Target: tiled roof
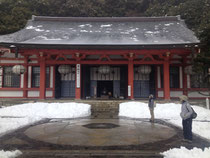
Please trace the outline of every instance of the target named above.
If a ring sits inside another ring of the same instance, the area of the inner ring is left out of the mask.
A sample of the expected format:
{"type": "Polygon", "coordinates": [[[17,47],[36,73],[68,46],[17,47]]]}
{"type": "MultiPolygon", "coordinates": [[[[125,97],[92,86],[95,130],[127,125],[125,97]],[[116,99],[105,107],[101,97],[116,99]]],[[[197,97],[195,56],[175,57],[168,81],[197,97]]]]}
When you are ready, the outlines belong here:
{"type": "Polygon", "coordinates": [[[9,35],[0,36],[0,43],[36,44],[49,45],[117,45],[165,45],[188,44],[192,44],[201,42],[195,37],[193,32],[187,28],[183,20],[181,20],[179,16],[163,17],[52,17],[38,16],[34,16],[28,22],[24,29],[9,35]]]}

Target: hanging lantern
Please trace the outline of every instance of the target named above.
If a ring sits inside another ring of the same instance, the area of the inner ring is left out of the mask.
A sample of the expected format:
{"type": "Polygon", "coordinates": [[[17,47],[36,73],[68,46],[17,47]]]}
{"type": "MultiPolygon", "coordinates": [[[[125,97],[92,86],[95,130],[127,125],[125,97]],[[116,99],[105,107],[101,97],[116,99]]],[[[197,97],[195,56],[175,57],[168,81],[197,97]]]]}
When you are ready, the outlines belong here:
{"type": "Polygon", "coordinates": [[[142,65],[138,67],[138,72],[142,74],[147,74],[151,73],[151,66],[147,65],[142,65]]]}
{"type": "Polygon", "coordinates": [[[24,66],[22,65],[16,65],[12,67],[12,72],[19,75],[25,73],[26,70],[24,66]]]}
{"type": "Polygon", "coordinates": [[[71,66],[69,65],[60,65],[58,68],[58,72],[61,74],[67,74],[71,72],[71,66]]]}
{"type": "Polygon", "coordinates": [[[192,65],[188,65],[190,66],[186,66],[184,69],[185,74],[190,75],[192,75],[193,74],[192,65]]]}
{"type": "Polygon", "coordinates": [[[104,65],[102,66],[100,66],[98,70],[98,72],[102,74],[106,74],[110,73],[110,66],[104,65]]]}

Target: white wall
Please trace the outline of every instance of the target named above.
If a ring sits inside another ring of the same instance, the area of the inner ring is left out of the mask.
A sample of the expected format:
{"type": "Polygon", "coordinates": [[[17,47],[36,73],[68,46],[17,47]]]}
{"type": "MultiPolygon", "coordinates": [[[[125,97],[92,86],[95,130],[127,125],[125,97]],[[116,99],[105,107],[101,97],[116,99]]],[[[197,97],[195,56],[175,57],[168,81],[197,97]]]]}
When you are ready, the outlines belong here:
{"type": "MultiPolygon", "coordinates": [[[[188,97],[195,98],[201,97],[202,98],[206,98],[206,96],[202,95],[197,91],[188,91],[188,97]]],[[[208,95],[208,92],[202,91],[201,90],[202,93],[208,95]]]]}
{"type": "Polygon", "coordinates": [[[46,97],[52,97],[53,95],[53,91],[46,91],[46,95],[45,93],[46,97]]]}
{"type": "Polygon", "coordinates": [[[39,91],[28,91],[28,97],[39,97],[39,91]]]}
{"type": "Polygon", "coordinates": [[[170,91],[170,97],[178,97],[182,95],[183,95],[183,91],[170,91]]]}
{"type": "Polygon", "coordinates": [[[23,91],[0,91],[0,97],[23,97],[23,91]]]}

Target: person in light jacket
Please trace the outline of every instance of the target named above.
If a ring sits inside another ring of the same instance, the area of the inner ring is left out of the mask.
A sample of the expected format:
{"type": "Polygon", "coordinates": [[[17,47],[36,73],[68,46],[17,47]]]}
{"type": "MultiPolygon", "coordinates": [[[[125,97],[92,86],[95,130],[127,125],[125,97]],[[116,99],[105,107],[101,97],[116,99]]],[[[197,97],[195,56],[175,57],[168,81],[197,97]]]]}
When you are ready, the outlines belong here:
{"type": "Polygon", "coordinates": [[[183,132],[184,140],[188,142],[191,142],[192,140],[192,120],[191,116],[193,112],[191,106],[188,101],[188,97],[184,95],[180,96],[179,98],[182,105],[181,107],[181,111],[180,115],[182,119],[183,132]]]}
{"type": "Polygon", "coordinates": [[[151,117],[150,122],[152,122],[153,124],[154,120],[154,109],[155,103],[154,102],[154,98],[152,94],[150,94],[149,97],[148,105],[150,112],[151,117]]]}

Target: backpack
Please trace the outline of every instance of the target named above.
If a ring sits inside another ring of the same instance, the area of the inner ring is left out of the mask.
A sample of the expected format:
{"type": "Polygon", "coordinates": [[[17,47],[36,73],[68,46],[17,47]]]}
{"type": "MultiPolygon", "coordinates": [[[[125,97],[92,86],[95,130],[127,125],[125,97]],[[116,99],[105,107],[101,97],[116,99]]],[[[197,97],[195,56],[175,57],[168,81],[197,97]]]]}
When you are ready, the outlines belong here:
{"type": "Polygon", "coordinates": [[[193,112],[191,115],[191,118],[194,119],[197,117],[197,114],[192,107],[191,108],[193,112]]]}
{"type": "MultiPolygon", "coordinates": [[[[192,107],[191,108],[193,112],[191,115],[191,118],[194,119],[197,117],[197,114],[192,107]]],[[[188,111],[189,111],[187,107],[186,107],[188,111]]]]}

